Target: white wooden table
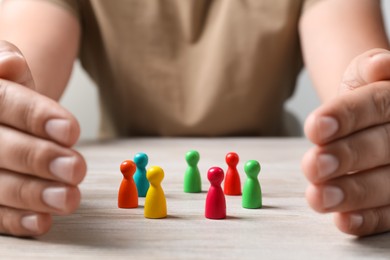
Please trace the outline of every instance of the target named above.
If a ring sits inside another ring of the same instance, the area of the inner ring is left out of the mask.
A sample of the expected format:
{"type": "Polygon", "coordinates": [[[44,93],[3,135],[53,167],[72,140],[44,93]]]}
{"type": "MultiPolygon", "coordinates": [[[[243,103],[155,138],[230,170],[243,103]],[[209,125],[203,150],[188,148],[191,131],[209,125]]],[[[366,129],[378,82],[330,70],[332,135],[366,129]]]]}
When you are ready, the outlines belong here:
{"type": "Polygon", "coordinates": [[[75,214],[65,217],[55,217],[54,227],[47,235],[34,239],[23,239],[4,236],[0,236],[0,259],[65,258],[132,259],[327,259],[390,259],[390,233],[363,238],[357,238],[342,233],[334,227],[331,215],[321,215],[314,212],[307,206],[304,196],[306,181],[300,169],[300,159],[310,144],[303,139],[270,139],[248,138],[222,139],[130,139],[96,143],[86,143],[78,145],[78,150],[84,155],[88,163],[88,174],[81,186],[83,197],[80,208],[75,214]],[[263,192],[263,208],[255,210],[243,209],[241,205],[241,197],[227,197],[227,210],[228,218],[224,220],[209,220],[204,217],[204,206],[206,194],[209,185],[206,175],[208,167],[221,166],[226,169],[224,158],[229,151],[236,151],[240,157],[239,167],[242,183],[245,179],[243,164],[250,159],[258,160],[262,167],[259,177],[263,192]],[[165,170],[165,178],[162,185],[166,194],[168,209],[168,218],[158,220],[144,219],[143,208],[144,199],[140,199],[140,206],[136,209],[117,209],[117,193],[122,177],[118,167],[124,159],[132,159],[136,152],[146,152],[149,156],[149,165],[159,165],[165,170]],[[191,149],[199,150],[201,157],[199,165],[202,176],[203,192],[199,194],[187,194],[182,191],[182,183],[186,164],[184,158],[186,152],[191,149]]]}

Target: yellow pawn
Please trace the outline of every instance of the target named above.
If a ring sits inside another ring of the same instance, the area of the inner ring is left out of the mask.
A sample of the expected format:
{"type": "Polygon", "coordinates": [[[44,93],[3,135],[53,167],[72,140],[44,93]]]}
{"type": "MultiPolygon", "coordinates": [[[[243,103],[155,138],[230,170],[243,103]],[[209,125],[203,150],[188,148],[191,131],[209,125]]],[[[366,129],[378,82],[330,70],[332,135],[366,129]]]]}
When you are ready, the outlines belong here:
{"type": "Polygon", "coordinates": [[[159,218],[165,218],[167,215],[167,208],[165,195],[163,190],[161,186],[161,183],[164,177],[164,173],[163,169],[157,166],[153,166],[148,169],[146,176],[149,182],[150,182],[150,186],[147,192],[145,200],[144,210],[144,214],[145,218],[150,218],[154,219],[159,218]]]}

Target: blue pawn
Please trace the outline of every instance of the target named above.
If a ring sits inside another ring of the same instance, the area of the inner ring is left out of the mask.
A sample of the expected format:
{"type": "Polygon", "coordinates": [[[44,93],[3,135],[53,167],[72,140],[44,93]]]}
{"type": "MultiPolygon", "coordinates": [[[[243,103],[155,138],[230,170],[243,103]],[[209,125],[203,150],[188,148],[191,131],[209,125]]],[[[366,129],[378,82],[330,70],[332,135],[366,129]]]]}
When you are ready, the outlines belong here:
{"type": "Polygon", "coordinates": [[[134,158],[134,161],[137,167],[136,171],[133,178],[134,178],[138,192],[138,196],[141,197],[146,197],[147,192],[149,188],[149,182],[146,177],[146,166],[148,163],[148,156],[144,153],[137,153],[134,158]]]}

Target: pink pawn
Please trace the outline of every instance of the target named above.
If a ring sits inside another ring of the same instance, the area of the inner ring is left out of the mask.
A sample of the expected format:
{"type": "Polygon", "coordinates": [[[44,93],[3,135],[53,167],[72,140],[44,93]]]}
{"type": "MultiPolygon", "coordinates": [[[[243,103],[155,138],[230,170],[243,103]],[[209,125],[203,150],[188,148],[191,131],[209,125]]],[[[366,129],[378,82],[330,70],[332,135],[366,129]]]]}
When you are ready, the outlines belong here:
{"type": "Polygon", "coordinates": [[[137,208],[138,206],[138,193],[136,185],[133,179],[133,176],[136,170],[136,165],[133,161],[129,160],[124,160],[120,166],[120,169],[123,175],[123,180],[122,180],[118,194],[118,207],[121,208],[137,208]]]}
{"type": "Polygon", "coordinates": [[[228,166],[224,183],[224,194],[227,195],[241,195],[241,187],[240,176],[237,169],[237,165],[239,161],[239,157],[236,153],[232,152],[231,152],[226,155],[226,159],[225,159],[228,166]]]}
{"type": "Polygon", "coordinates": [[[226,219],[226,205],[225,196],[221,187],[221,184],[224,178],[224,173],[222,169],[218,167],[211,167],[208,172],[208,178],[211,185],[207,194],[205,209],[205,217],[211,219],[226,219]]]}

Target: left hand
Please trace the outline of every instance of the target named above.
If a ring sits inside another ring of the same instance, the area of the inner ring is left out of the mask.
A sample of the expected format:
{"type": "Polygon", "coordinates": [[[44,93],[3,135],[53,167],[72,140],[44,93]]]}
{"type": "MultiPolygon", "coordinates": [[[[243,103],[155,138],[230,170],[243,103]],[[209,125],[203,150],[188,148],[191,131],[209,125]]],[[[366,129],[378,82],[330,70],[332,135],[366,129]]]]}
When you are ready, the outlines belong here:
{"type": "Polygon", "coordinates": [[[358,56],[351,62],[346,71],[343,78],[339,95],[314,111],[307,119],[305,125],[305,134],[316,145],[306,153],[302,161],[302,168],[310,183],[306,193],[306,197],[311,207],[318,212],[334,212],[336,226],[343,232],[359,236],[361,236],[390,231],[390,52],[382,49],[373,49],[358,56]]]}

